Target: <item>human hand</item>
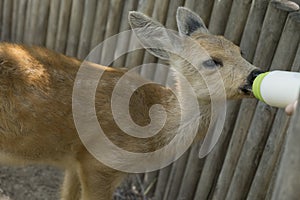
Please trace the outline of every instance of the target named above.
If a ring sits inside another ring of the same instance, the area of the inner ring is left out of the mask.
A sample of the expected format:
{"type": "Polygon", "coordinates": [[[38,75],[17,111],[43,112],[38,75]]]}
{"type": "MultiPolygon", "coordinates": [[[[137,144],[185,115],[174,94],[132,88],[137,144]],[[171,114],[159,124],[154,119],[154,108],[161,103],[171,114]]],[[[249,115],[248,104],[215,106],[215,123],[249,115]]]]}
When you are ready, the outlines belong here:
{"type": "Polygon", "coordinates": [[[290,104],[286,106],[285,111],[287,115],[292,115],[296,109],[297,105],[297,102],[299,101],[295,101],[295,102],[290,104]]]}

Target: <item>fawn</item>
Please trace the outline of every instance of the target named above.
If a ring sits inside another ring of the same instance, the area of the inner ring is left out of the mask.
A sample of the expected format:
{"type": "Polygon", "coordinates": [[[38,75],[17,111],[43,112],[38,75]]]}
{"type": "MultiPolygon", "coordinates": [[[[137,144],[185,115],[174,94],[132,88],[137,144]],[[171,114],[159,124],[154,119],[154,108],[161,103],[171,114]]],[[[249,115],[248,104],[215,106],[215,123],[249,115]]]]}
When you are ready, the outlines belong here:
{"type": "MultiPolygon", "coordinates": [[[[109,167],[97,160],[82,143],[78,135],[74,122],[72,111],[72,93],[76,76],[82,61],[55,52],[44,48],[5,43],[0,43],[0,134],[1,161],[5,164],[29,164],[42,163],[54,165],[65,169],[65,176],[62,188],[61,199],[68,200],[106,200],[111,199],[115,189],[126,173],[109,167]]],[[[203,138],[210,119],[210,95],[204,80],[195,70],[199,70],[210,80],[218,81],[215,73],[219,73],[223,80],[227,99],[237,99],[251,96],[251,87],[253,79],[262,71],[249,63],[241,56],[239,47],[221,36],[215,36],[210,34],[199,16],[190,10],[180,7],[177,11],[176,17],[183,50],[189,56],[189,46],[184,44],[185,38],[192,38],[193,42],[202,46],[209,55],[205,61],[200,55],[190,54],[199,64],[196,69],[188,62],[179,56],[163,50],[167,35],[156,34],[156,30],[164,26],[139,12],[130,12],[129,17],[130,24],[136,31],[136,35],[143,42],[155,43],[163,49],[148,48],[149,52],[162,59],[168,60],[169,64],[185,76],[190,83],[195,92],[199,106],[203,111],[199,119],[199,139],[203,138]]],[[[123,133],[114,120],[110,105],[112,93],[117,82],[127,70],[95,65],[97,69],[103,70],[103,74],[97,88],[95,96],[95,108],[98,120],[107,137],[117,146],[131,152],[150,152],[161,148],[173,139],[177,126],[177,121],[180,117],[180,111],[177,99],[168,88],[158,84],[147,84],[137,89],[130,98],[129,113],[135,123],[143,127],[152,122],[149,112],[152,105],[159,103],[165,107],[167,118],[165,125],[155,136],[147,138],[139,138],[130,136],[123,133]]],[[[115,160],[116,164],[126,162],[126,157],[121,160],[115,160]]],[[[129,77],[133,80],[143,79],[137,75],[129,77]]],[[[178,85],[177,90],[183,89],[178,85]]]]}

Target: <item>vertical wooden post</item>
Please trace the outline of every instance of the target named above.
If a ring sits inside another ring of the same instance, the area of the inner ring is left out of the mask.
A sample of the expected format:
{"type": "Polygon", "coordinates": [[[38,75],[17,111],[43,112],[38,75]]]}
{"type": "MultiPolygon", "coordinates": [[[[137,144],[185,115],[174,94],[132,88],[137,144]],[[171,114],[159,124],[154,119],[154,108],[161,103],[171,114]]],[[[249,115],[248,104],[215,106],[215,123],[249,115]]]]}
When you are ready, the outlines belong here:
{"type": "Polygon", "coordinates": [[[188,159],[187,163],[182,180],[180,188],[178,194],[177,199],[193,199],[195,191],[196,191],[197,187],[197,183],[199,180],[200,175],[202,171],[205,160],[206,159],[200,159],[198,158],[200,146],[200,144],[194,144],[191,149],[188,159]]]}
{"type": "Polygon", "coordinates": [[[80,34],[79,44],[78,48],[77,57],[80,59],[84,59],[89,53],[91,49],[90,44],[90,39],[92,35],[93,29],[93,25],[95,20],[96,10],[97,1],[95,0],[87,0],[86,2],[85,0],[84,12],[82,26],[80,34]]]}
{"type": "Polygon", "coordinates": [[[173,200],[177,198],[181,184],[182,179],[184,175],[184,173],[190,152],[189,150],[183,154],[175,163],[173,163],[172,167],[166,188],[163,200],[173,200]]]}
{"type": "MultiPolygon", "coordinates": [[[[171,178],[170,175],[174,175],[175,174],[171,174],[173,164],[172,164],[159,171],[158,179],[155,192],[155,198],[160,199],[162,199],[167,198],[166,193],[167,188],[168,184],[168,180],[171,178]]],[[[165,21],[165,25],[167,29],[177,30],[176,17],[177,8],[183,5],[183,0],[171,0],[169,3],[165,21]]],[[[154,76],[154,81],[165,85],[167,81],[169,70],[168,68],[162,68],[158,67],[155,71],[154,76]]],[[[160,60],[158,60],[158,63],[164,63],[160,60]]],[[[163,13],[160,14],[163,15],[163,13]]]]}
{"type": "MultiPolygon", "coordinates": [[[[262,29],[265,30],[261,33],[257,48],[255,57],[254,58],[254,62],[258,62],[256,63],[262,62],[260,58],[264,58],[264,62],[269,63],[272,61],[273,57],[273,50],[275,50],[277,46],[286,18],[289,12],[294,11],[293,8],[286,7],[278,1],[272,0],[267,10],[265,20],[262,29]],[[268,45],[269,51],[267,51],[262,47],[266,45],[268,45]]],[[[269,66],[258,65],[258,67],[263,68],[261,69],[267,70],[269,66]]]]}
{"type": "MultiPolygon", "coordinates": [[[[3,25],[3,16],[4,15],[0,14],[0,33],[1,33],[2,33],[3,25]]],[[[2,14],[3,11],[3,1],[0,1],[0,10],[2,14]]],[[[2,42],[2,38],[1,34],[0,35],[0,39],[2,42]]]]}
{"type": "Polygon", "coordinates": [[[82,27],[82,20],[84,9],[84,2],[81,0],[73,0],[70,17],[69,24],[68,23],[69,28],[66,46],[66,54],[69,56],[74,56],[74,58],[77,54],[79,40],[80,36],[80,32],[82,27]]]}
{"type": "MultiPolygon", "coordinates": [[[[257,170],[248,195],[248,199],[255,199],[264,198],[268,199],[270,195],[270,191],[272,190],[274,177],[276,172],[276,165],[280,157],[282,144],[285,137],[285,133],[287,126],[289,120],[283,110],[279,110],[276,115],[274,123],[263,154],[259,165],[257,170]]],[[[281,66],[292,66],[292,71],[299,71],[300,61],[300,46],[298,46],[298,52],[296,53],[297,46],[300,40],[300,34],[299,32],[300,28],[299,13],[294,12],[289,14],[288,19],[286,23],[281,37],[278,46],[278,47],[283,50],[276,54],[273,60],[274,63],[278,63],[277,65],[278,69],[281,69],[281,66]],[[292,59],[296,55],[293,65],[291,65],[292,59]]]]}
{"type": "Polygon", "coordinates": [[[96,19],[94,24],[93,27],[93,32],[91,37],[90,46],[92,48],[93,48],[97,45],[104,40],[105,34],[105,29],[108,16],[109,6],[109,0],[103,0],[102,2],[98,1],[97,4],[95,18],[96,19]]]}
{"type": "MultiPolygon", "coordinates": [[[[274,189],[276,180],[278,176],[279,172],[279,170],[281,159],[283,152],[285,143],[284,144],[285,140],[283,140],[284,145],[282,145],[278,156],[277,162],[273,171],[269,186],[268,187],[267,193],[266,195],[266,199],[271,199],[272,194],[275,192],[274,189]]],[[[298,48],[294,62],[292,66],[292,71],[296,71],[300,72],[300,44],[299,42],[298,48]]],[[[292,123],[294,122],[290,122],[289,127],[293,126],[292,123]]],[[[284,132],[284,136],[286,140],[286,135],[284,132]]]]}
{"type": "MultiPolygon", "coordinates": [[[[121,19],[122,18],[119,30],[120,34],[121,33],[124,31],[130,30],[129,22],[128,21],[128,17],[129,11],[136,10],[137,8],[137,6],[138,0],[128,0],[124,6],[123,8],[122,15],[121,19]]],[[[118,36],[118,40],[115,52],[115,54],[119,55],[119,52],[124,52],[127,50],[128,50],[130,40],[130,36],[128,36],[123,34],[118,36]]],[[[114,67],[123,67],[125,66],[126,58],[127,55],[124,55],[116,59],[113,64],[114,67]]]]}
{"type": "Polygon", "coordinates": [[[33,40],[32,43],[34,43],[36,45],[45,46],[46,42],[47,32],[48,21],[50,6],[50,0],[45,0],[41,2],[40,3],[38,9],[37,23],[36,26],[34,34],[36,36],[31,40],[33,40]]]}
{"type": "MultiPolygon", "coordinates": [[[[223,164],[224,159],[226,155],[226,151],[228,146],[233,128],[236,121],[241,101],[231,101],[233,102],[228,102],[226,119],[226,123],[224,125],[223,131],[218,142],[218,144],[212,152],[208,156],[204,165],[204,167],[198,186],[196,194],[194,199],[208,199],[212,198],[213,192],[215,188],[216,183],[223,164]]],[[[235,42],[235,43],[239,43],[244,28],[244,24],[246,20],[248,15],[248,11],[250,7],[250,2],[244,2],[242,3],[234,1],[232,6],[229,20],[226,27],[233,27],[236,23],[233,17],[243,18],[242,23],[235,26],[235,28],[227,28],[225,33],[225,37],[235,42]],[[247,9],[243,13],[239,13],[237,10],[242,8],[247,9]]],[[[214,196],[214,198],[218,199],[222,198],[224,195],[223,193],[221,197],[214,196]]],[[[216,190],[218,191],[220,186],[217,186],[216,190]]],[[[254,52],[255,48],[252,47],[254,52]]],[[[223,185],[220,187],[223,188],[223,185]]]]}
{"type": "Polygon", "coordinates": [[[13,1],[9,0],[5,0],[3,1],[3,5],[2,12],[3,12],[2,19],[2,25],[1,40],[8,41],[12,40],[11,39],[11,33],[12,17],[13,1]]]}
{"type": "MultiPolygon", "coordinates": [[[[300,181],[300,175],[299,171],[300,167],[300,150],[299,146],[300,136],[300,107],[298,103],[297,111],[293,117],[292,122],[287,134],[287,139],[281,162],[279,167],[278,176],[276,180],[275,185],[274,192],[271,198],[275,200],[288,199],[298,199],[300,195],[300,184],[299,179],[300,181]]],[[[300,103],[300,98],[299,101],[300,103]]]]}
{"type": "MultiPolygon", "coordinates": [[[[263,67],[265,70],[271,65],[271,61],[275,52],[276,46],[277,46],[275,42],[270,49],[270,44],[265,43],[265,37],[268,37],[268,33],[271,29],[277,33],[271,33],[277,35],[275,38],[277,42],[281,33],[281,28],[284,22],[280,23],[269,23],[270,19],[283,17],[282,14],[283,11],[279,12],[273,11],[274,7],[270,4],[269,12],[267,12],[265,21],[264,18],[267,7],[266,1],[263,0],[259,1],[255,1],[249,14],[241,44],[241,49],[246,50],[245,57],[250,61],[252,61],[255,53],[255,59],[253,64],[259,67],[263,67]],[[265,52],[264,56],[263,54],[254,52],[265,52]],[[258,42],[259,34],[261,39],[258,42]],[[264,57],[266,55],[269,57],[264,57]],[[257,42],[258,46],[256,47],[257,42]]],[[[233,133],[226,157],[217,184],[213,199],[219,199],[226,195],[236,167],[245,140],[250,126],[251,120],[254,114],[255,108],[257,101],[253,99],[249,99],[242,102],[233,133]]]]}
{"type": "MultiPolygon", "coordinates": [[[[122,14],[123,7],[124,1],[122,0],[111,0],[110,3],[110,11],[108,16],[108,20],[106,26],[105,38],[107,38],[114,35],[115,34],[117,34],[119,29],[120,21],[122,14]]],[[[102,51],[101,58],[102,59],[109,60],[113,61],[115,48],[116,48],[116,42],[108,44],[106,42],[104,46],[103,45],[103,49],[106,51],[102,51]]]]}
{"type": "Polygon", "coordinates": [[[11,41],[15,42],[16,41],[17,33],[18,16],[19,2],[16,0],[12,0],[13,2],[12,16],[12,20],[11,35],[11,41]]]}
{"type": "Polygon", "coordinates": [[[237,0],[233,0],[232,6],[227,24],[225,32],[225,36],[234,43],[238,45],[240,42],[243,32],[248,15],[252,1],[253,0],[242,0],[244,1],[237,0]]]}
{"type": "Polygon", "coordinates": [[[218,1],[220,0],[215,0],[211,16],[209,24],[209,29],[212,34],[221,35],[223,35],[224,31],[225,31],[227,22],[229,15],[232,3],[232,0],[226,0],[218,1]]]}
{"type": "Polygon", "coordinates": [[[249,61],[253,61],[256,46],[258,42],[266,12],[268,5],[270,0],[256,0],[258,1],[253,1],[247,21],[244,30],[242,38],[242,41],[240,45],[241,50],[243,53],[245,58],[249,61]]]}
{"type": "Polygon", "coordinates": [[[16,36],[15,41],[18,42],[18,43],[23,41],[24,28],[25,24],[26,17],[23,16],[26,16],[26,12],[27,2],[29,1],[25,0],[21,0],[19,1],[18,2],[17,18],[16,27],[16,36]]]}
{"type": "MultiPolygon", "coordinates": [[[[152,18],[156,20],[164,25],[166,21],[166,15],[168,8],[169,0],[165,0],[163,1],[155,1],[154,7],[152,15],[152,18]]],[[[142,67],[141,71],[141,75],[146,78],[152,80],[154,80],[155,76],[156,67],[142,67]]],[[[145,51],[143,63],[155,63],[159,60],[158,59],[146,51],[145,51]]]]}
{"type": "MultiPolygon", "coordinates": [[[[46,47],[50,49],[55,49],[55,44],[58,27],[57,26],[59,18],[60,8],[60,0],[51,0],[50,4],[50,8],[48,22],[47,34],[46,41],[46,47]]],[[[19,31],[18,32],[19,34],[19,31]]]]}
{"type": "Polygon", "coordinates": [[[62,53],[65,53],[66,48],[66,44],[68,33],[69,22],[71,9],[72,5],[72,1],[70,0],[65,0],[60,2],[60,11],[59,16],[58,27],[55,44],[55,50],[62,53]]]}
{"type": "Polygon", "coordinates": [[[213,0],[209,1],[205,0],[196,0],[198,1],[192,0],[186,0],[184,6],[192,10],[198,14],[202,19],[204,22],[206,26],[208,26],[210,19],[214,3],[214,1],[213,0]]]}
{"type": "MultiPolygon", "coordinates": [[[[238,162],[236,168],[232,181],[227,194],[226,198],[231,199],[238,199],[245,198],[250,188],[252,179],[254,175],[261,157],[268,135],[276,113],[276,109],[269,106],[265,104],[260,102],[257,107],[245,142],[238,162]]],[[[271,66],[271,70],[277,69],[281,69],[286,70],[290,68],[291,62],[285,59],[281,60],[279,55],[284,53],[285,49],[284,48],[284,43],[280,43],[275,54],[274,59],[271,66]]],[[[275,4],[277,9],[284,13],[286,17],[289,10],[286,9],[275,2],[271,2],[271,4],[275,4]]],[[[294,55],[297,47],[288,52],[289,54],[294,55]]]]}
{"type": "MultiPolygon", "coordinates": [[[[142,64],[145,50],[141,50],[135,51],[128,54],[126,58],[126,67],[132,68],[130,67],[135,67],[142,64]]],[[[139,0],[138,8],[138,12],[139,11],[149,16],[151,16],[153,11],[155,0],[149,1],[139,0]]],[[[134,47],[141,47],[141,46],[136,39],[134,35],[132,35],[130,39],[129,47],[131,48],[134,47]]]]}
{"type": "Polygon", "coordinates": [[[201,199],[211,199],[213,194],[214,189],[216,184],[215,184],[221,170],[231,136],[236,119],[237,115],[236,114],[239,109],[239,102],[232,101],[227,103],[226,118],[223,129],[218,142],[212,151],[208,155],[204,164],[204,167],[200,179],[198,183],[197,190],[195,195],[194,200],[201,199]]]}
{"type": "Polygon", "coordinates": [[[25,34],[25,38],[24,42],[28,44],[34,44],[35,40],[34,40],[36,29],[37,21],[39,16],[38,15],[38,9],[41,2],[42,1],[35,0],[31,0],[29,5],[30,7],[30,11],[27,16],[28,16],[28,24],[25,34]]]}

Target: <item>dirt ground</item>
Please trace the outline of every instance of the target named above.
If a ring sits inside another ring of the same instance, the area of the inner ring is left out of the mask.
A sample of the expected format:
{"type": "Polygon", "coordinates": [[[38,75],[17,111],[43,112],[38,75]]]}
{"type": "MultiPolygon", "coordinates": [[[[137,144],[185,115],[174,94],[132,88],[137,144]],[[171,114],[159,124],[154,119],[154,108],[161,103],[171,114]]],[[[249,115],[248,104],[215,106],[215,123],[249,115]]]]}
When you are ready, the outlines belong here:
{"type": "MultiPolygon", "coordinates": [[[[3,167],[3,165],[0,169],[0,200],[58,200],[59,198],[60,187],[62,183],[63,176],[63,172],[56,168],[47,166],[40,166],[18,167],[3,167]]],[[[145,193],[145,188],[143,188],[142,180],[141,180],[139,175],[132,175],[127,178],[115,192],[114,196],[114,200],[151,200],[151,198],[147,197],[145,193]]]]}
{"type": "Polygon", "coordinates": [[[0,200],[55,200],[59,199],[59,191],[62,180],[63,175],[62,171],[58,170],[58,169],[46,166],[34,166],[29,167],[20,168],[14,167],[0,167],[0,200]]]}

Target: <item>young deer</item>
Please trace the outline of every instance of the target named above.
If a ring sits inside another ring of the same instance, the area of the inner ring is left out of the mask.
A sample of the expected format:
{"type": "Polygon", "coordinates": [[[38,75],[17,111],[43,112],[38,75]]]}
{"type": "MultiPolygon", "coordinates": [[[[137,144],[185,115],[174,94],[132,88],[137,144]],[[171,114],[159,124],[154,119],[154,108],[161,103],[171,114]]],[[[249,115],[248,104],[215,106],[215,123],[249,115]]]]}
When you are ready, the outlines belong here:
{"type": "MultiPolygon", "coordinates": [[[[65,177],[62,189],[61,199],[68,200],[106,200],[111,199],[115,189],[126,173],[109,167],[99,161],[89,152],[80,139],[75,126],[72,110],[72,93],[76,75],[82,62],[76,59],[65,56],[44,48],[1,43],[0,50],[0,134],[1,161],[5,164],[27,164],[42,163],[54,165],[65,169],[65,177]]],[[[199,106],[203,112],[199,118],[199,139],[204,137],[210,118],[210,96],[204,79],[196,71],[200,70],[210,81],[218,79],[217,73],[223,78],[227,99],[237,99],[251,96],[251,85],[254,78],[261,72],[241,57],[240,48],[221,36],[215,36],[210,34],[198,15],[185,8],[179,8],[177,12],[177,21],[183,52],[189,53],[189,46],[184,44],[190,36],[194,42],[201,45],[209,55],[208,60],[203,60],[201,55],[190,55],[200,62],[196,70],[191,64],[179,56],[163,50],[167,35],[157,35],[155,30],[162,28],[161,24],[138,12],[131,12],[128,17],[132,28],[136,28],[136,35],[142,42],[159,44],[163,49],[148,48],[149,52],[161,58],[169,61],[170,65],[182,73],[190,83],[195,92],[199,106]]],[[[140,126],[145,126],[152,122],[149,112],[152,105],[160,104],[165,107],[167,118],[164,127],[154,136],[147,138],[141,138],[133,137],[123,133],[114,120],[110,105],[112,93],[116,84],[126,71],[102,66],[93,65],[104,72],[98,85],[95,97],[95,108],[98,120],[106,136],[117,146],[130,152],[152,152],[163,147],[174,138],[180,113],[178,101],[170,89],[158,84],[148,84],[139,88],[132,94],[128,108],[133,121],[140,126]]],[[[129,77],[133,81],[143,79],[137,75],[129,77]]],[[[121,165],[127,158],[114,161],[121,165]]],[[[178,90],[182,89],[178,83],[178,90]]]]}

